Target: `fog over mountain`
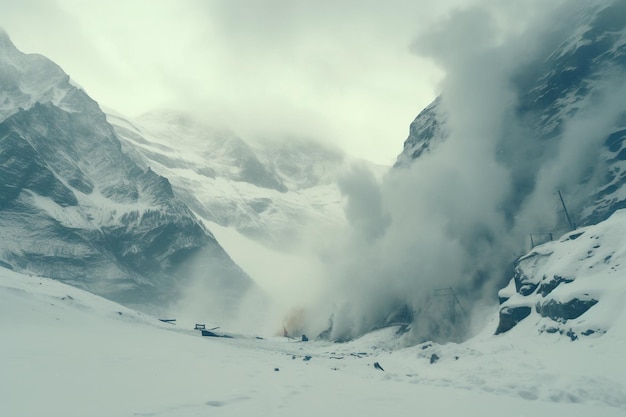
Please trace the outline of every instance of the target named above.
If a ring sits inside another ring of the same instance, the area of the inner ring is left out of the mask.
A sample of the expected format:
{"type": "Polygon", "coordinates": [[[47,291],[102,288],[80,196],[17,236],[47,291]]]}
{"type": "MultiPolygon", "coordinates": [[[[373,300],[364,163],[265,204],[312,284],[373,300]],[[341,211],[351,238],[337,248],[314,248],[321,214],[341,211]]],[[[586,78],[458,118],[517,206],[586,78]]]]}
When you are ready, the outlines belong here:
{"type": "Polygon", "coordinates": [[[314,322],[321,317],[332,317],[332,334],[338,338],[348,338],[389,322],[415,320],[410,332],[416,341],[428,338],[450,340],[464,337],[467,323],[461,324],[458,316],[452,322],[447,297],[437,297],[437,290],[453,288],[467,317],[483,302],[493,303],[496,291],[510,279],[512,262],[528,249],[528,234],[551,233],[557,235],[567,230],[558,195],[560,189],[576,224],[600,222],[624,203],[621,146],[626,124],[626,3],[619,1],[569,1],[554,8],[548,6],[520,31],[499,32],[497,15],[478,6],[454,12],[415,41],[415,51],[435,59],[446,71],[439,98],[413,121],[410,135],[394,169],[379,184],[362,168],[356,167],[340,182],[348,201],[346,213],[352,229],[346,234],[338,236],[324,255],[328,262],[327,293],[311,317],[311,326],[321,329],[328,326],[328,320],[314,322]]]}
{"type": "MultiPolygon", "coordinates": [[[[224,319],[252,285],[247,275],[274,288],[284,287],[278,315],[269,315],[269,328],[278,329],[283,318],[288,331],[345,340],[391,324],[403,324],[405,344],[427,340],[460,340],[468,336],[476,310],[496,305],[498,290],[530,267],[514,262],[533,245],[580,226],[601,222],[626,205],[626,151],[623,144],[626,133],[626,10],[623,2],[607,0],[565,0],[546,6],[530,0],[514,6],[484,2],[454,10],[414,40],[414,53],[434,61],[445,73],[439,96],[416,117],[394,167],[382,178],[380,168],[351,158],[331,146],[303,139],[313,133],[303,124],[300,136],[287,135],[256,143],[237,133],[237,126],[218,128],[211,124],[213,115],[159,110],[134,119],[110,112],[106,117],[98,105],[57,66],[42,56],[18,52],[5,33],[1,35],[0,143],[3,161],[1,266],[19,271],[52,276],[124,302],[169,300],[182,309],[224,319]],[[228,256],[209,229],[214,227],[227,242],[228,256]]],[[[264,312],[257,303],[242,313],[244,318],[260,318],[264,312]]],[[[508,296],[501,313],[519,298],[508,296]]]]}
{"type": "Polygon", "coordinates": [[[155,105],[141,116],[119,113],[74,81],[73,72],[44,55],[22,52],[0,28],[0,329],[0,411],[9,416],[244,416],[407,415],[421,413],[449,416],[623,416],[626,411],[626,103],[626,0],[420,0],[309,2],[303,0],[180,2],[89,2],[82,0],[0,0],[0,24],[30,9],[42,25],[11,24],[36,39],[60,22],[69,23],[50,36],[57,40],[83,26],[86,36],[62,46],[73,60],[104,39],[92,62],[106,62],[99,72],[119,65],[152,75],[131,87],[112,73],[104,83],[129,96],[159,78],[155,88],[135,103],[178,97],[185,107],[155,105]],[[386,131],[400,104],[378,112],[358,101],[366,97],[381,108],[396,98],[403,102],[415,90],[396,91],[408,73],[384,46],[419,26],[411,47],[417,58],[435,63],[445,75],[432,99],[406,120],[407,140],[386,131]],[[394,166],[379,165],[344,151],[347,139],[319,132],[367,132],[350,137],[367,155],[379,129],[397,151],[394,166]],[[213,47],[220,52],[188,60],[178,58],[213,47]],[[343,106],[336,101],[319,111],[323,97],[347,98],[343,106]],[[142,38],[164,48],[138,50],[142,38]],[[387,71],[369,70],[371,62],[384,62],[387,71]],[[442,16],[430,9],[459,5],[442,16]],[[108,24],[119,25],[119,34],[101,30],[108,24]],[[315,126],[328,115],[337,116],[327,126],[315,126]],[[211,90],[210,80],[224,83],[211,90]]]}

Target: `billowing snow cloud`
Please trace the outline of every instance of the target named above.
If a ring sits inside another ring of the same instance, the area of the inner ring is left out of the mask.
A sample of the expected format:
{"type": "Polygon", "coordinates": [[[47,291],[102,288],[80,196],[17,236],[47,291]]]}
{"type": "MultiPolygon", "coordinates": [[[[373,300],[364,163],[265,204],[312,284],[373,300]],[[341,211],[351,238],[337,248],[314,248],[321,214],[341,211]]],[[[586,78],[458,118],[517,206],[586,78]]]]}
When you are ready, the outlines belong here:
{"type": "Polygon", "coordinates": [[[347,215],[351,221],[351,230],[338,237],[329,262],[328,295],[319,311],[312,317],[333,317],[333,335],[340,339],[354,336],[386,323],[400,322],[413,315],[412,342],[429,338],[454,339],[464,337],[466,322],[461,326],[460,315],[469,318],[472,309],[483,301],[495,303],[497,291],[510,277],[509,269],[513,261],[528,249],[526,238],[529,233],[558,230],[561,222],[556,191],[562,189],[576,209],[603,177],[598,150],[626,107],[623,73],[610,74],[591,86],[594,94],[563,97],[558,129],[551,129],[548,122],[537,123],[538,115],[524,108],[526,77],[542,77],[550,53],[565,40],[576,36],[572,23],[582,8],[593,7],[587,2],[573,0],[536,9],[525,22],[517,21],[512,30],[500,25],[514,19],[517,8],[478,6],[455,11],[415,41],[415,51],[433,58],[447,74],[441,85],[442,110],[446,115],[447,138],[408,167],[396,168],[375,188],[366,173],[351,172],[346,181],[347,215]],[[364,189],[371,198],[362,198],[364,189]]]}

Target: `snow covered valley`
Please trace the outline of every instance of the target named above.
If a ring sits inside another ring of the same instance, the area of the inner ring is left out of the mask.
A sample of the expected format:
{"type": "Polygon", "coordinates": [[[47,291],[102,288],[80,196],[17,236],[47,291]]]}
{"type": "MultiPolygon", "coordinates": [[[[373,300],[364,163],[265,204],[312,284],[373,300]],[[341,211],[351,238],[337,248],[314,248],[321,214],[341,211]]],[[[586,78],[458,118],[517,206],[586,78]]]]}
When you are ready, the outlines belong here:
{"type": "Polygon", "coordinates": [[[605,335],[572,341],[557,334],[538,335],[529,319],[504,335],[492,336],[497,325],[496,314],[481,333],[463,344],[424,344],[396,350],[397,328],[383,329],[346,344],[323,341],[303,341],[265,334],[237,334],[221,328],[214,332],[233,338],[202,337],[192,323],[168,324],[76,288],[45,278],[26,276],[2,269],[0,273],[0,315],[2,334],[0,341],[0,411],[4,416],[235,416],[250,415],[269,416],[370,415],[424,413],[446,416],[589,416],[621,416],[626,414],[626,363],[622,358],[626,343],[626,317],[622,314],[605,335]],[[384,371],[374,367],[377,362],[384,371]]]}
{"type": "MultiPolygon", "coordinates": [[[[625,416],[626,410],[626,99],[626,4],[625,0],[566,0],[524,30],[501,37],[484,22],[500,22],[497,15],[455,13],[438,24],[421,51],[446,70],[437,99],[416,117],[394,169],[356,160],[298,124],[298,131],[242,137],[236,131],[246,126],[214,127],[219,118],[207,108],[153,111],[137,118],[103,112],[101,107],[56,64],[41,55],[21,53],[0,29],[0,416],[315,416],[324,415],[561,416],[625,416]],[[475,30],[484,40],[466,49],[475,30]]],[[[395,147],[393,136],[380,137],[395,147]]]]}

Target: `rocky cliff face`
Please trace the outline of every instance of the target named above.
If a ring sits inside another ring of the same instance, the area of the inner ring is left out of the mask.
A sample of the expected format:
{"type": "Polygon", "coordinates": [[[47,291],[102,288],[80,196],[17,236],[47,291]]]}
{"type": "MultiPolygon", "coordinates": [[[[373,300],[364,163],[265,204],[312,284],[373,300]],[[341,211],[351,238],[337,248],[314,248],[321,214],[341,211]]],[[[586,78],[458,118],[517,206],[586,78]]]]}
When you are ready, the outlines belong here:
{"type": "MultiPolygon", "coordinates": [[[[561,16],[565,24],[555,25],[554,32],[544,36],[547,40],[530,59],[512,73],[507,81],[518,99],[513,114],[509,115],[498,141],[498,162],[510,167],[514,188],[507,210],[516,213],[536,188],[540,171],[554,160],[557,153],[569,151],[563,144],[563,136],[570,134],[574,124],[582,135],[570,147],[589,146],[588,158],[576,162],[585,166],[572,167],[572,171],[584,172],[584,176],[567,190],[577,224],[594,224],[609,217],[616,210],[626,206],[626,177],[624,162],[626,155],[624,144],[626,137],[626,104],[618,99],[612,105],[623,110],[617,122],[612,122],[607,134],[603,132],[584,131],[588,119],[595,117],[589,109],[600,102],[607,92],[622,89],[626,78],[626,3],[611,0],[591,2],[583,8],[561,16]]],[[[415,118],[410,128],[410,133],[396,162],[398,168],[406,167],[445,141],[449,134],[446,97],[439,97],[415,118]]],[[[480,97],[475,104],[480,106],[480,97]]]]}
{"type": "Polygon", "coordinates": [[[155,305],[175,298],[177,293],[191,278],[188,269],[192,263],[204,264],[203,273],[198,279],[236,293],[249,287],[248,277],[234,264],[208,231],[194,216],[184,203],[175,196],[169,181],[126,153],[98,105],[82,90],[74,85],[58,66],[42,56],[21,54],[12,44],[5,33],[0,35],[0,214],[0,262],[4,267],[55,278],[121,301],[155,305]]]}

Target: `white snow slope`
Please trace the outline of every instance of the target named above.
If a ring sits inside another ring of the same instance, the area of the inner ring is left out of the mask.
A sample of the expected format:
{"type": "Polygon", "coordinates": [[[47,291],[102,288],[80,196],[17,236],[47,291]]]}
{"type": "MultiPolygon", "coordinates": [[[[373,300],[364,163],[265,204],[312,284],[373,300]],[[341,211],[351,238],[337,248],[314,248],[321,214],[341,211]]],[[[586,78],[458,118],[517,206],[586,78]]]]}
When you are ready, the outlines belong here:
{"type": "Polygon", "coordinates": [[[483,334],[463,344],[434,345],[428,344],[392,351],[395,329],[384,329],[345,345],[319,341],[301,342],[280,337],[232,334],[233,339],[204,337],[192,329],[193,323],[168,325],[86,292],[46,278],[28,277],[0,268],[0,415],[13,417],[44,416],[82,417],[115,416],[314,416],[325,415],[366,416],[399,415],[478,416],[626,416],[626,361],[622,360],[626,342],[626,327],[622,319],[603,336],[572,342],[555,334],[537,337],[533,326],[500,336],[492,336],[496,321],[490,323],[483,334]],[[376,361],[385,371],[373,368],[376,361]],[[440,359],[431,364],[435,354],[440,359]]]}
{"type": "MultiPolygon", "coordinates": [[[[508,286],[499,292],[500,299],[506,299],[500,309],[513,309],[526,306],[531,309],[529,316],[523,320],[534,325],[538,333],[558,333],[573,338],[597,337],[617,326],[625,326],[621,322],[625,317],[618,312],[623,311],[626,298],[626,210],[618,210],[608,219],[595,225],[581,228],[566,234],[558,240],[535,247],[517,262],[516,278],[511,280],[508,286]],[[581,302],[586,302],[588,306],[575,308],[581,302]]],[[[517,331],[514,327],[511,332],[517,331]]]]}

